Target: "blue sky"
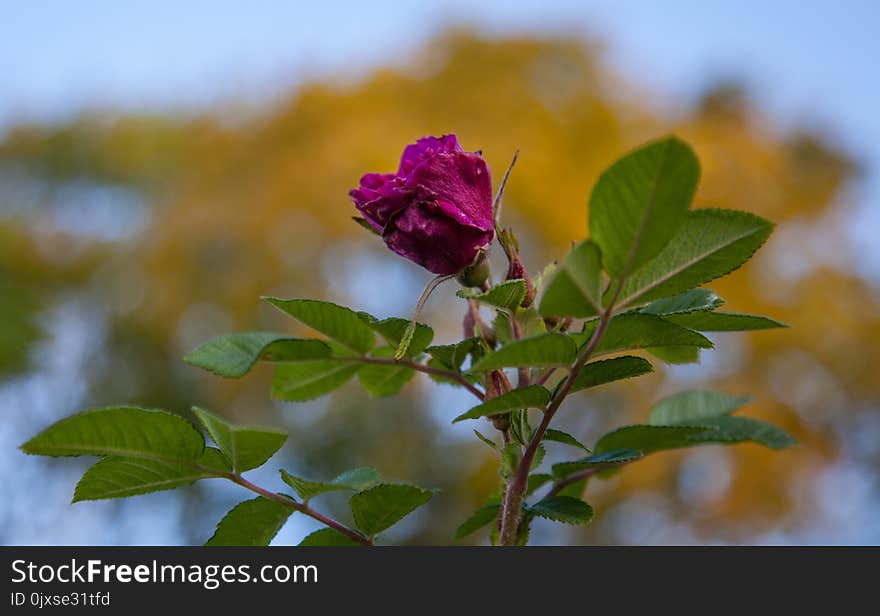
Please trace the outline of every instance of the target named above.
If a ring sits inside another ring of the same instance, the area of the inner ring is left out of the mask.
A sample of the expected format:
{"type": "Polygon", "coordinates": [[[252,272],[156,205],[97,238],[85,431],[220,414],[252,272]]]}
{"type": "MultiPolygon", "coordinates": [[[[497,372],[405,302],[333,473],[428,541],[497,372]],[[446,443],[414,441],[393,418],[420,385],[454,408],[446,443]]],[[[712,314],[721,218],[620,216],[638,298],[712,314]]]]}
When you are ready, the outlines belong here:
{"type": "Polygon", "coordinates": [[[806,123],[838,141],[861,159],[868,173],[856,189],[859,214],[854,216],[853,237],[872,254],[868,277],[880,276],[880,254],[869,230],[880,228],[880,37],[876,37],[880,3],[870,0],[793,0],[718,2],[690,0],[546,0],[539,2],[508,0],[373,0],[369,2],[176,1],[162,0],[120,2],[103,0],[7,2],[0,21],[0,129],[20,120],[61,120],[85,108],[162,109],[198,109],[222,100],[257,105],[287,91],[306,77],[330,73],[355,77],[366,68],[391,61],[405,62],[410,52],[448,24],[467,24],[488,32],[556,31],[596,35],[608,42],[607,62],[637,83],[651,87],[662,105],[690,100],[713,77],[735,77],[752,84],[762,106],[783,126],[806,123]]]}

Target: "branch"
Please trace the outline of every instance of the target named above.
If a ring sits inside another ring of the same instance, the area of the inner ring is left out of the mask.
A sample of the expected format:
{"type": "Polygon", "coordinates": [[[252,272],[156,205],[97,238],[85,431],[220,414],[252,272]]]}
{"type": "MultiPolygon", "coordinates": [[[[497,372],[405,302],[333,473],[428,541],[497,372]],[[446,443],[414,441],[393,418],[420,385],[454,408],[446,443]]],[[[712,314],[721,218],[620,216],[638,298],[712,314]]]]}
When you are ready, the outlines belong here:
{"type": "Polygon", "coordinates": [[[543,498],[549,498],[556,495],[561,491],[568,486],[578,482],[602,471],[609,468],[624,466],[632,461],[621,462],[605,464],[589,468],[572,474],[554,483],[552,487],[543,498]]]}
{"type": "Polygon", "coordinates": [[[400,360],[389,358],[382,358],[358,356],[333,356],[334,360],[359,362],[363,363],[406,367],[422,373],[443,377],[454,381],[467,388],[469,392],[482,401],[484,398],[484,394],[462,375],[459,373],[430,366],[406,359],[400,360]]]}
{"type": "Polygon", "coordinates": [[[588,344],[577,360],[563,384],[549,404],[545,411],[540,424],[536,430],[521,459],[513,479],[508,485],[502,507],[502,522],[499,541],[500,545],[513,545],[516,541],[520,517],[528,475],[536,452],[554,416],[572,387],[578,375],[596,348],[613,314],[613,300],[608,309],[601,315],[598,326],[588,344]]]}
{"type": "Polygon", "coordinates": [[[269,491],[245,479],[240,475],[231,473],[223,476],[237,484],[268,499],[279,503],[316,520],[344,535],[350,539],[365,546],[373,546],[373,540],[360,533],[316,511],[307,505],[286,496],[269,491]]]}

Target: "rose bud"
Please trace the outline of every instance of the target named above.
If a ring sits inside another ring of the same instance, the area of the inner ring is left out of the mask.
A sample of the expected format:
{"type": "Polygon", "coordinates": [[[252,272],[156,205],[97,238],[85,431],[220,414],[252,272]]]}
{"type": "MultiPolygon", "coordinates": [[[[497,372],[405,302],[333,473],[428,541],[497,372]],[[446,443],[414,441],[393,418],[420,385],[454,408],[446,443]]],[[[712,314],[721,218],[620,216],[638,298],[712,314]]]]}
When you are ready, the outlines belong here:
{"type": "Polygon", "coordinates": [[[438,275],[458,274],[473,264],[493,238],[492,188],[490,174],[485,161],[478,153],[464,152],[454,134],[438,137],[426,137],[405,148],[396,174],[368,173],[361,178],[359,187],[350,191],[350,196],[368,224],[380,234],[391,250],[438,275]]]}

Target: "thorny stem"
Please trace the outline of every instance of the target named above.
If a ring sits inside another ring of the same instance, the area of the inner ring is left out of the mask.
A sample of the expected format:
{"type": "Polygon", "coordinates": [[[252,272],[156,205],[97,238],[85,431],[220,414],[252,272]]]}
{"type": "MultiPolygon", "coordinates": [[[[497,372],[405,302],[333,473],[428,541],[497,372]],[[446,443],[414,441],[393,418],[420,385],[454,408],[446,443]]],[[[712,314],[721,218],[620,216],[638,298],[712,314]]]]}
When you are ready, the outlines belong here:
{"type": "Polygon", "coordinates": [[[354,541],[366,546],[374,545],[372,539],[314,510],[306,504],[283,495],[272,492],[254,484],[238,474],[230,473],[222,476],[237,484],[268,499],[279,503],[314,519],[344,535],[354,541]]]}
{"type": "Polygon", "coordinates": [[[578,375],[596,348],[613,314],[613,299],[608,308],[601,316],[594,334],[574,365],[562,386],[546,408],[541,422],[524,452],[513,478],[508,485],[504,497],[501,510],[501,526],[499,540],[500,545],[516,545],[522,507],[529,473],[535,454],[553,418],[572,387],[578,375]]]}

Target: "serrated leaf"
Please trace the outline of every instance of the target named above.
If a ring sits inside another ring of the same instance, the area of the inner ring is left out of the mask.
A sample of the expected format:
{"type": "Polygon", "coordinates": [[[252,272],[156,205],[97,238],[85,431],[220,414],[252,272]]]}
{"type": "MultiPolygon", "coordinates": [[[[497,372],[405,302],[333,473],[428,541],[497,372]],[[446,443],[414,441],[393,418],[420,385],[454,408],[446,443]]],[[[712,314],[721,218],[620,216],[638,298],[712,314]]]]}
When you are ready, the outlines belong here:
{"type": "Polygon", "coordinates": [[[593,508],[580,499],[570,496],[554,496],[538,502],[527,508],[527,512],[542,518],[573,525],[580,525],[589,523],[594,515],[593,508]]]}
{"type": "Polygon", "coordinates": [[[237,473],[255,468],[262,465],[277,452],[287,439],[287,433],[280,430],[251,426],[241,426],[230,423],[221,417],[202,408],[194,407],[193,412],[237,473]]]}
{"type": "Polygon", "coordinates": [[[455,530],[455,539],[461,539],[492,523],[496,520],[500,505],[496,504],[491,504],[480,508],[474,512],[455,530]]]}
{"type": "Polygon", "coordinates": [[[584,240],[572,249],[547,283],[539,304],[539,313],[545,316],[566,317],[588,317],[601,313],[601,254],[597,245],[589,240],[584,240]]]}
{"type": "Polygon", "coordinates": [[[567,366],[573,363],[577,350],[576,345],[572,339],[566,335],[555,333],[548,333],[514,341],[483,357],[471,368],[471,372],[481,372],[508,367],[526,366],[530,367],[567,366]]]}
{"type": "Polygon", "coordinates": [[[659,316],[665,316],[713,310],[723,305],[724,301],[713,292],[707,289],[696,288],[674,296],[657,299],[640,310],[641,313],[659,316]]]}
{"type": "Polygon", "coordinates": [[[717,391],[705,390],[694,390],[681,392],[668,396],[658,401],[651,410],[648,421],[649,425],[675,425],[679,424],[694,425],[697,420],[717,417],[730,414],[751,400],[749,396],[736,396],[717,391]]]}
{"type": "Polygon", "coordinates": [[[640,451],[635,449],[628,449],[624,448],[611,450],[589,456],[575,461],[558,463],[552,466],[553,477],[563,478],[574,473],[599,466],[607,466],[625,464],[643,457],[644,454],[640,451]]]}
{"type": "MultiPolygon", "coordinates": [[[[361,384],[370,394],[379,397],[391,396],[397,394],[413,377],[416,371],[404,365],[386,365],[365,363],[358,372],[358,377],[361,384]]],[[[387,347],[379,347],[372,352],[371,356],[390,359],[394,356],[395,348],[387,347]]]]}
{"type": "Polygon", "coordinates": [[[546,455],[546,449],[543,445],[539,445],[536,449],[534,457],[531,463],[530,469],[535,469],[539,468],[543,461],[546,455]]]}
{"type": "Polygon", "coordinates": [[[390,527],[419,507],[427,503],[434,496],[434,491],[407,484],[380,484],[351,496],[349,503],[358,528],[367,536],[372,536],[390,527]]]}
{"type": "MultiPolygon", "coordinates": [[[[612,318],[594,352],[594,356],[618,351],[669,346],[694,346],[700,348],[713,348],[712,342],[700,333],[677,325],[657,316],[637,313],[625,313],[612,318]]],[[[572,335],[580,344],[584,344],[591,339],[599,320],[585,322],[582,333],[572,335]]]]}
{"type": "Polygon", "coordinates": [[[615,358],[592,362],[585,365],[574,381],[570,393],[594,387],[615,381],[634,377],[653,372],[652,364],[643,358],[632,356],[624,356],[615,358]]]}
{"type": "Polygon", "coordinates": [[[666,363],[678,365],[682,364],[699,363],[700,359],[700,348],[692,346],[669,346],[667,347],[647,347],[645,350],[652,355],[666,363]]]}
{"type": "Polygon", "coordinates": [[[764,316],[739,313],[715,312],[699,312],[688,314],[674,315],[663,317],[669,321],[694,330],[711,332],[720,331],[740,331],[759,330],[789,327],[786,324],[764,316]]]}
{"type": "Polygon", "coordinates": [[[375,342],[375,337],[372,331],[355,312],[348,308],[324,301],[304,299],[295,299],[287,300],[271,297],[264,297],[265,300],[304,324],[355,351],[365,353],[371,349],[375,342]]]}
{"type": "Polygon", "coordinates": [[[590,449],[581,443],[581,442],[571,435],[563,431],[555,429],[549,428],[545,432],[544,436],[542,440],[556,442],[569,445],[583,450],[589,453],[590,449]]]}
{"type": "Polygon", "coordinates": [[[619,428],[602,436],[593,450],[598,454],[621,449],[635,449],[647,454],[655,451],[693,446],[688,437],[706,432],[705,428],[698,426],[666,426],[644,425],[631,425],[619,428]]]}
{"type": "Polygon", "coordinates": [[[319,547],[361,546],[363,545],[332,528],[326,528],[315,531],[306,537],[297,545],[301,547],[319,547]]]}
{"type": "Polygon", "coordinates": [[[525,297],[527,291],[526,282],[522,279],[512,279],[500,283],[483,292],[462,289],[456,293],[460,297],[474,300],[479,303],[490,306],[510,311],[515,311],[522,303],[525,297]]]}
{"type": "MultiPolygon", "coordinates": [[[[385,339],[387,343],[396,349],[399,345],[409,325],[409,320],[397,317],[393,317],[379,320],[367,313],[362,312],[358,314],[366,324],[385,339]]],[[[431,344],[434,334],[433,330],[427,325],[420,323],[416,323],[415,329],[404,357],[410,358],[419,355],[431,344]]]]}
{"type": "Polygon", "coordinates": [[[280,400],[293,401],[305,401],[317,398],[331,392],[345,384],[363,366],[359,364],[331,359],[290,363],[278,364],[275,369],[272,386],[272,396],[280,400]]]}
{"type": "Polygon", "coordinates": [[[183,358],[185,362],[226,378],[238,378],[247,374],[259,359],[270,361],[296,361],[322,358],[330,355],[331,351],[329,346],[320,340],[291,338],[287,335],[267,332],[248,332],[225,335],[215,338],[199,346],[183,358]]]}
{"type": "Polygon", "coordinates": [[[90,410],[63,419],[49,427],[23,445],[20,449],[29,454],[56,456],[107,455],[137,458],[175,460],[195,460],[202,456],[204,449],[204,439],[201,433],[187,420],[177,415],[157,410],[149,410],[128,406],[117,406],[90,410]]]}
{"type": "Polygon", "coordinates": [[[466,412],[453,419],[453,423],[468,419],[473,419],[506,413],[514,410],[530,408],[542,408],[550,401],[550,394],[544,387],[537,385],[533,385],[513,390],[478,405],[466,412]]]}
{"type": "Polygon", "coordinates": [[[359,467],[342,473],[329,481],[323,481],[309,480],[294,476],[284,470],[280,471],[282,480],[294,489],[300,498],[306,501],[322,493],[344,490],[353,490],[358,491],[366,489],[374,485],[380,481],[380,476],[376,469],[369,467],[359,467]]]}
{"type": "Polygon", "coordinates": [[[797,440],[781,429],[766,422],[749,417],[721,416],[697,420],[701,426],[712,429],[689,437],[692,444],[702,444],[706,443],[729,444],[745,442],[754,442],[773,449],[782,449],[797,444],[797,440]]]}
{"type": "Polygon", "coordinates": [[[218,524],[214,534],[205,545],[210,546],[264,546],[268,545],[290,516],[293,509],[273,500],[261,496],[254,499],[240,503],[230,510],[218,524]]]}
{"type": "Polygon", "coordinates": [[[214,448],[206,448],[202,457],[196,461],[199,466],[188,463],[110,456],[104,458],[88,469],[77,484],[72,502],[126,497],[187,486],[201,479],[220,477],[231,469],[220,451],[214,448]]]}
{"type": "Polygon", "coordinates": [[[744,264],[766,240],[772,231],[773,223],[749,213],[734,210],[708,209],[689,211],[684,223],[674,238],[662,252],[628,276],[618,297],[618,306],[640,303],[675,294],[706,283],[731,272],[744,264]]]}
{"type": "Polygon", "coordinates": [[[592,192],[589,207],[589,220],[590,236],[599,246],[608,272],[615,277],[621,277],[634,270],[660,252],[671,240],[681,225],[692,200],[700,175],[699,162],[689,146],[676,138],[671,137],[651,143],[629,153],[614,163],[601,175],[592,192]]]}

